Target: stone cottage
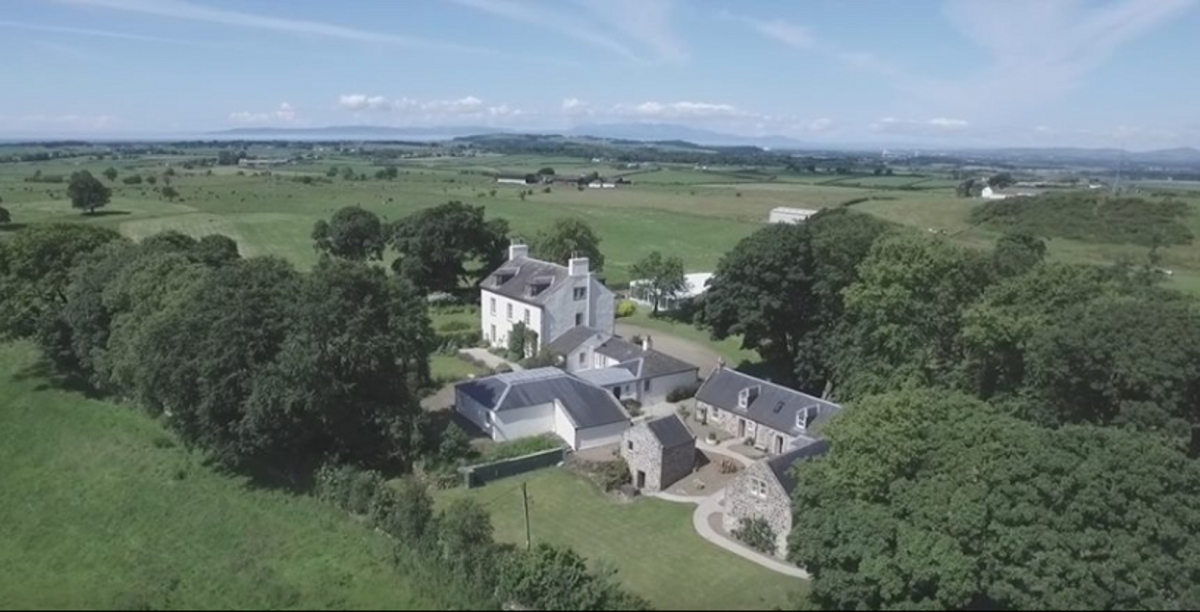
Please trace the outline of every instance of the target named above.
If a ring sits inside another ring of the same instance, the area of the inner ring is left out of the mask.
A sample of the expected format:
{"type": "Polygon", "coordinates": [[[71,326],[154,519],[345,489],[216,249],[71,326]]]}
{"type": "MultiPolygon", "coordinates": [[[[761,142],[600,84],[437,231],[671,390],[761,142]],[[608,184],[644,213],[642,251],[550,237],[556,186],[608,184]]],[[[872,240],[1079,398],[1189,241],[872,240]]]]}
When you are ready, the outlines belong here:
{"type": "Polygon", "coordinates": [[[776,555],[782,558],[786,556],[788,538],[793,526],[792,496],[797,485],[792,470],[805,461],[828,452],[829,445],[827,441],[819,440],[780,455],[762,460],[751,465],[725,489],[723,528],[729,533],[739,528],[744,519],[762,518],[769,524],[776,537],[776,555]]]}
{"type": "Polygon", "coordinates": [[[697,419],[723,429],[739,440],[748,440],[750,445],[773,455],[779,455],[809,444],[820,437],[817,431],[821,424],[841,410],[840,406],[783,386],[724,367],[717,367],[703,383],[696,393],[697,419]]]}
{"type": "Polygon", "coordinates": [[[641,491],[652,492],[662,491],[692,473],[696,462],[695,436],[675,414],[637,424],[624,433],[621,448],[621,453],[629,467],[634,485],[641,491]]]}

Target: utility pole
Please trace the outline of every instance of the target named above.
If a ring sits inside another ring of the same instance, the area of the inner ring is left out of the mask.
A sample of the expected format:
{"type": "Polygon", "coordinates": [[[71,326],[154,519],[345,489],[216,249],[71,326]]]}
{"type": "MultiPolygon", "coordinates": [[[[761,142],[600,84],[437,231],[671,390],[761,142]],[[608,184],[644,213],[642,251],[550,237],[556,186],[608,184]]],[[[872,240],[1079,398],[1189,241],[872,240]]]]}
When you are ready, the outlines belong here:
{"type": "Polygon", "coordinates": [[[530,525],[530,520],[528,499],[527,490],[527,483],[523,482],[521,487],[523,500],[523,504],[525,525],[527,550],[532,550],[532,541],[530,525]]]}

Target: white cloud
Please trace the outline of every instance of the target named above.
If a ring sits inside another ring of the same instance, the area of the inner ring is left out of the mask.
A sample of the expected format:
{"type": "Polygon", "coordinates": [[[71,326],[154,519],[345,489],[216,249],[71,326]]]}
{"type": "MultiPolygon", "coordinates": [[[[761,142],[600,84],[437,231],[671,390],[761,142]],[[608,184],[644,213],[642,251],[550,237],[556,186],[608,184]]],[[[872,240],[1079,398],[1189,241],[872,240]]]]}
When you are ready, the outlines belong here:
{"type": "Polygon", "coordinates": [[[356,111],[379,110],[391,110],[392,104],[383,96],[370,96],[362,94],[343,94],[338,98],[337,106],[342,109],[356,111]]]}
{"type": "Polygon", "coordinates": [[[736,117],[749,116],[750,114],[740,110],[732,105],[702,102],[684,101],[665,103],[654,101],[648,101],[636,105],[618,104],[613,109],[614,114],[667,119],[693,118],[736,117]]]}
{"type": "Polygon", "coordinates": [[[928,120],[929,125],[936,129],[944,131],[959,131],[969,128],[969,122],[965,120],[940,117],[928,120]]]}
{"type": "Polygon", "coordinates": [[[237,111],[230,113],[229,118],[231,122],[243,124],[288,123],[292,123],[297,119],[298,114],[294,106],[287,102],[282,102],[276,110],[268,112],[237,111]]]}
{"type": "Polygon", "coordinates": [[[561,112],[566,115],[572,116],[583,115],[590,115],[593,111],[592,107],[588,102],[572,97],[563,99],[561,106],[561,112]]]}
{"type": "Polygon", "coordinates": [[[970,126],[968,120],[940,117],[922,121],[907,119],[900,119],[892,116],[888,116],[880,119],[868,126],[869,130],[876,133],[917,135],[922,134],[946,134],[966,131],[970,126]]]}
{"type": "Polygon", "coordinates": [[[561,34],[634,61],[681,61],[686,58],[686,50],[673,31],[671,16],[674,3],[670,0],[611,0],[601,3],[578,0],[571,4],[563,2],[531,2],[523,0],[452,0],[456,4],[508,20],[540,27],[561,34]],[[631,47],[631,43],[637,47],[649,49],[653,52],[652,57],[645,57],[631,47]]]}
{"type": "Polygon", "coordinates": [[[818,118],[808,123],[806,129],[811,132],[824,132],[833,127],[833,121],[828,118],[818,118]]]}
{"type": "Polygon", "coordinates": [[[380,95],[354,94],[342,94],[334,105],[338,109],[357,113],[374,112],[384,112],[400,114],[408,118],[431,122],[454,118],[496,119],[517,117],[525,115],[524,111],[506,104],[490,105],[480,98],[470,95],[461,98],[444,100],[419,100],[405,97],[391,98],[380,95]]]}
{"type": "Polygon", "coordinates": [[[815,37],[807,27],[781,19],[764,20],[752,18],[743,18],[743,20],[752,26],[761,34],[786,45],[798,48],[811,48],[816,42],[815,37]]]}

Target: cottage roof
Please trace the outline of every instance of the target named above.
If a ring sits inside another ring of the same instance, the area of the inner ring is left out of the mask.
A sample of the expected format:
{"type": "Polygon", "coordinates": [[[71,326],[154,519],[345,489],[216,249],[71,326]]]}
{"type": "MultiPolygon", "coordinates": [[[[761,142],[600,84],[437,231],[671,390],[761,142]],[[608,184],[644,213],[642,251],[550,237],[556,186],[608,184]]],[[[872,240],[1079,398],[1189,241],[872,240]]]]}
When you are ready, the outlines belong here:
{"type": "Polygon", "coordinates": [[[827,440],[811,440],[810,442],[783,454],[765,460],[766,465],[783,488],[789,495],[795,490],[796,482],[792,474],[792,467],[801,461],[822,455],[828,452],[830,446],[827,440]]]}
{"type": "Polygon", "coordinates": [[[645,425],[664,448],[670,448],[695,443],[695,436],[680,419],[677,415],[673,414],[646,422],[645,425]]]}
{"type": "Polygon", "coordinates": [[[525,256],[521,256],[506,262],[484,280],[481,287],[486,290],[520,301],[537,305],[544,304],[548,296],[559,288],[566,285],[570,277],[566,266],[540,260],[525,256]],[[536,293],[530,294],[531,287],[540,288],[536,293]]]}
{"type": "Polygon", "coordinates": [[[605,333],[593,328],[586,326],[576,326],[563,333],[544,346],[543,350],[551,352],[558,355],[567,355],[569,354],[593,336],[599,335],[603,336],[605,333]]]}
{"type": "Polygon", "coordinates": [[[512,410],[558,401],[578,428],[588,428],[629,420],[628,414],[611,393],[584,380],[553,367],[548,367],[497,375],[459,383],[455,388],[493,412],[512,410]]]}
{"type": "Polygon", "coordinates": [[[799,436],[814,437],[812,426],[824,423],[842,409],[839,405],[727,368],[719,368],[701,385],[696,395],[697,400],[727,411],[735,413],[776,430],[799,436]],[[745,389],[753,389],[754,393],[746,408],[742,408],[739,403],[739,396],[745,389]],[[808,421],[805,428],[798,425],[797,416],[808,410],[808,421]]]}

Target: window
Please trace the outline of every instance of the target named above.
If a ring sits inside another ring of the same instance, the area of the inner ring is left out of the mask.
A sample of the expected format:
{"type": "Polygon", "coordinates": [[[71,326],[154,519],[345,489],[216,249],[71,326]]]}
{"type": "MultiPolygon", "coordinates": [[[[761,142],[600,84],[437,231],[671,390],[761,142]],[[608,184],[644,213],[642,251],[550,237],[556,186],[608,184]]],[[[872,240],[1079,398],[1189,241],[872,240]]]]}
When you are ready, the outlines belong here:
{"type": "Polygon", "coordinates": [[[751,495],[760,499],[767,499],[767,483],[763,480],[754,478],[750,480],[750,489],[751,495]]]}
{"type": "Polygon", "coordinates": [[[582,350],[579,354],[578,360],[579,366],[583,366],[586,365],[586,352],[582,350]]]}
{"type": "Polygon", "coordinates": [[[496,327],[494,324],[490,326],[490,334],[489,339],[493,342],[498,342],[496,327]]]}
{"type": "Polygon", "coordinates": [[[524,322],[527,327],[531,324],[531,313],[530,309],[526,308],[524,312],[524,322]]]}
{"type": "Polygon", "coordinates": [[[651,389],[651,380],[648,379],[644,381],[643,386],[643,391],[648,393],[651,389]]]}
{"type": "Polygon", "coordinates": [[[579,326],[583,325],[583,313],[576,313],[575,318],[575,326],[579,326]]]}
{"type": "Polygon", "coordinates": [[[507,320],[511,321],[513,318],[513,306],[510,302],[506,307],[507,320]]]}
{"type": "Polygon", "coordinates": [[[739,407],[743,409],[747,408],[749,401],[749,389],[744,389],[739,392],[738,403],[739,407]]]}
{"type": "Polygon", "coordinates": [[[632,441],[628,441],[627,444],[627,448],[630,452],[634,450],[634,444],[632,441]]]}
{"type": "Polygon", "coordinates": [[[497,314],[496,313],[496,299],[494,298],[490,298],[490,313],[493,315],[497,314]]]}
{"type": "Polygon", "coordinates": [[[594,353],[594,367],[599,368],[604,367],[604,357],[598,353],[594,353]]]}
{"type": "Polygon", "coordinates": [[[574,290],[574,300],[578,301],[586,299],[587,291],[585,287],[575,287],[574,290]]]}

